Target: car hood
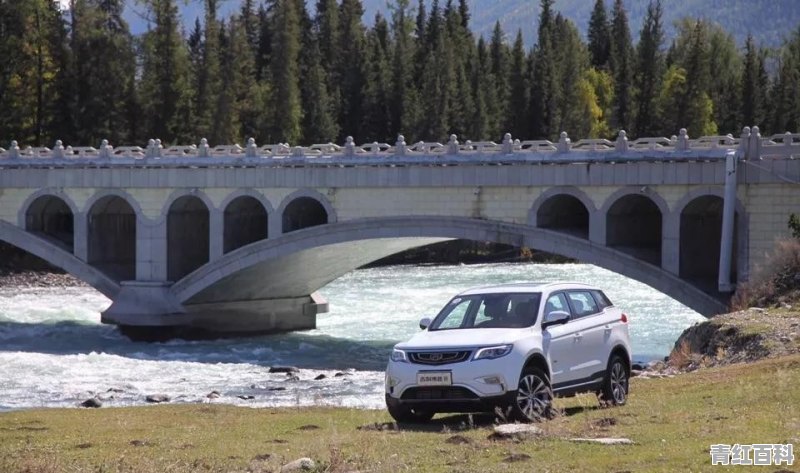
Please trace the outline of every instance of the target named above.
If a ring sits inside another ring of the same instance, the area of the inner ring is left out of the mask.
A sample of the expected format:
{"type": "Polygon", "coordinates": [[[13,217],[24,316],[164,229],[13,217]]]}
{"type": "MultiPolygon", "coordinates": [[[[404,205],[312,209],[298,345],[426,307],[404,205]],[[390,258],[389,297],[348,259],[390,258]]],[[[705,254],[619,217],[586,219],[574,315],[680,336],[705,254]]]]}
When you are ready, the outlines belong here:
{"type": "Polygon", "coordinates": [[[425,330],[415,335],[407,341],[395,346],[400,349],[427,349],[484,346],[510,344],[523,337],[531,334],[531,328],[482,328],[480,329],[460,329],[431,331],[425,330]]]}

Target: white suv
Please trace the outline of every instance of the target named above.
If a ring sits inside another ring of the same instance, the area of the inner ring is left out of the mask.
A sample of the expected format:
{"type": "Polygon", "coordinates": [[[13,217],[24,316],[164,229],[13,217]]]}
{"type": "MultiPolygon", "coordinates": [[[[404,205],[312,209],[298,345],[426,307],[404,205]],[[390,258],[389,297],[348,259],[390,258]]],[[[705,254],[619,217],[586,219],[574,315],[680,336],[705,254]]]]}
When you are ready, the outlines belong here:
{"type": "Polygon", "coordinates": [[[564,396],[595,391],[603,404],[624,405],[628,394],[631,359],[627,316],[614,306],[600,289],[580,283],[526,283],[468,290],[454,297],[432,321],[426,317],[419,324],[424,331],[395,346],[386,370],[386,403],[391,416],[399,422],[425,422],[438,412],[473,412],[502,410],[507,417],[522,421],[534,421],[550,415],[553,394],[564,396]]]}

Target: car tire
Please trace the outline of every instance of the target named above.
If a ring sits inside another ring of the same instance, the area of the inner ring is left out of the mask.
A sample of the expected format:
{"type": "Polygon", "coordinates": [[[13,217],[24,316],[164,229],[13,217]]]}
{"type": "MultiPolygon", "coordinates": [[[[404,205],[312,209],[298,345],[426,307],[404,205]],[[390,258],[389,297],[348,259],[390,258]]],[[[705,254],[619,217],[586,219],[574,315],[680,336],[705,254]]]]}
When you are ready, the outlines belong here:
{"type": "Polygon", "coordinates": [[[548,376],[539,368],[533,366],[529,366],[524,368],[521,374],[516,392],[510,406],[510,409],[513,419],[522,422],[535,422],[552,417],[553,413],[552,403],[553,399],[553,393],[548,376]]]}
{"type": "Polygon", "coordinates": [[[394,404],[387,404],[387,410],[396,422],[402,424],[424,423],[431,420],[435,413],[432,411],[424,409],[416,409],[400,404],[392,405],[394,404]]]}
{"type": "Polygon", "coordinates": [[[629,388],[629,381],[630,373],[626,362],[620,355],[612,355],[609,361],[601,389],[598,393],[601,404],[609,406],[620,406],[626,404],[629,388]]]}

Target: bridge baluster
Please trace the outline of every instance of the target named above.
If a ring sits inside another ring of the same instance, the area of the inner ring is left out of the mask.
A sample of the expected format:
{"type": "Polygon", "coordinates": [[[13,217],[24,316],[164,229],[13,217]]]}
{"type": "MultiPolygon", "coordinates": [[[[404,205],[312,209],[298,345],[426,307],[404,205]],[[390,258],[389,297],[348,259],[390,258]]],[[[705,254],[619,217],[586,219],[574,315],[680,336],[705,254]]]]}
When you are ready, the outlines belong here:
{"type": "Polygon", "coordinates": [[[61,140],[56,140],[53,150],[52,149],[53,158],[58,159],[63,159],[64,157],[64,149],[65,151],[63,144],[61,140]]]}
{"type": "Polygon", "coordinates": [[[571,141],[566,131],[561,131],[560,137],[557,148],[558,152],[565,153],[570,151],[571,147],[571,141]]]}
{"type": "Polygon", "coordinates": [[[102,159],[110,159],[111,155],[111,149],[112,149],[107,139],[103,139],[101,142],[99,149],[99,158],[102,159]]]}
{"type": "Polygon", "coordinates": [[[509,133],[505,133],[503,138],[501,150],[503,154],[512,154],[514,150],[514,143],[512,139],[512,135],[509,133]]]}
{"type": "Polygon", "coordinates": [[[210,157],[210,148],[208,144],[208,140],[205,138],[200,139],[200,144],[197,148],[197,156],[205,158],[210,157]]]}
{"type": "Polygon", "coordinates": [[[455,134],[451,134],[447,145],[447,154],[452,155],[458,154],[459,150],[459,143],[455,134]]]}
{"type": "Polygon", "coordinates": [[[403,135],[398,135],[397,140],[395,146],[395,154],[398,156],[402,156],[406,155],[406,143],[405,139],[403,135]]]}
{"type": "Polygon", "coordinates": [[[251,138],[248,139],[246,149],[245,156],[249,158],[253,158],[257,157],[258,153],[257,146],[255,142],[255,139],[251,137],[251,138]]]}
{"type": "Polygon", "coordinates": [[[678,135],[677,140],[676,147],[675,145],[677,151],[688,151],[690,148],[689,137],[686,128],[681,128],[678,135]]]}
{"type": "Polygon", "coordinates": [[[19,159],[20,157],[20,149],[16,140],[12,140],[10,144],[10,147],[8,151],[8,155],[9,159],[19,159]]]}
{"type": "Polygon", "coordinates": [[[615,150],[619,152],[624,152],[628,151],[628,140],[627,135],[625,130],[620,130],[617,139],[615,143],[615,150]]]}
{"type": "Polygon", "coordinates": [[[352,136],[347,136],[344,148],[344,152],[345,156],[351,157],[355,156],[355,145],[354,140],[352,136]]]}

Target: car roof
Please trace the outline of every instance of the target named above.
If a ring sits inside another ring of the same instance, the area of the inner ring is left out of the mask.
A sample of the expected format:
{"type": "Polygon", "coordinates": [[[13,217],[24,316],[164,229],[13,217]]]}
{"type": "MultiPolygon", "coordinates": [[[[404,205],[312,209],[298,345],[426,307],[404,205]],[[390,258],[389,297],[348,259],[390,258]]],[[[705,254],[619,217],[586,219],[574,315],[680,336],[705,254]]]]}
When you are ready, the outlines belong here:
{"type": "Polygon", "coordinates": [[[540,282],[531,282],[507,284],[472,288],[457,294],[460,296],[474,295],[492,293],[506,293],[551,292],[556,290],[573,289],[578,289],[601,290],[597,287],[578,282],[559,281],[546,283],[540,282]]]}

